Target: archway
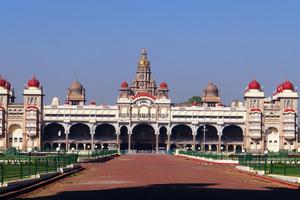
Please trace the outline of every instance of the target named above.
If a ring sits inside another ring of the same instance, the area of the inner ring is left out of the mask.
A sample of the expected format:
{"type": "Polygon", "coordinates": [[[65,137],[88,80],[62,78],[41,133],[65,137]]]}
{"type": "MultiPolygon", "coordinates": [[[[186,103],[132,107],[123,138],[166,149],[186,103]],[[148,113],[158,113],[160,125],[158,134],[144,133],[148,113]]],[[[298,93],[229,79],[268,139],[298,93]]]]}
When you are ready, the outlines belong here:
{"type": "Polygon", "coordinates": [[[96,128],[94,136],[94,142],[101,143],[117,143],[117,138],[116,131],[113,125],[109,124],[101,124],[96,127],[96,128]]]}
{"type": "Polygon", "coordinates": [[[77,148],[76,149],[76,144],[75,143],[71,143],[70,146],[70,150],[76,150],[77,148]]]}
{"type": "Polygon", "coordinates": [[[147,124],[139,124],[134,127],[132,132],[131,139],[132,149],[139,150],[154,150],[156,142],[155,131],[151,125],[147,124]]]}
{"type": "MultiPolygon", "coordinates": [[[[206,124],[201,126],[197,129],[196,142],[196,143],[200,143],[201,145],[211,144],[218,144],[219,138],[217,129],[214,126],[206,124]]],[[[205,146],[205,151],[209,150],[209,146],[205,146]]]]}
{"type": "Polygon", "coordinates": [[[23,141],[22,129],[20,125],[16,124],[14,124],[9,127],[9,131],[8,138],[9,138],[8,145],[9,147],[13,147],[17,149],[22,149],[23,141]]]}
{"type": "Polygon", "coordinates": [[[79,141],[84,141],[91,140],[91,136],[89,127],[85,124],[79,123],[72,125],[70,129],[69,138],[69,139],[79,141]]]}
{"type": "Polygon", "coordinates": [[[189,126],[182,124],[181,124],[173,127],[171,131],[170,142],[178,144],[180,144],[181,148],[183,148],[188,149],[191,144],[192,146],[193,142],[193,137],[191,128],[189,126]]]}
{"type": "Polygon", "coordinates": [[[57,150],[59,146],[58,143],[53,143],[52,146],[52,150],[56,151],[57,150]]]}
{"type": "Polygon", "coordinates": [[[221,140],[225,143],[243,143],[243,131],[241,127],[234,125],[227,125],[223,130],[221,140]]]}
{"type": "Polygon", "coordinates": [[[79,143],[78,146],[78,150],[84,150],[84,144],[83,143],[79,143]]]}
{"type": "Polygon", "coordinates": [[[237,145],[236,148],[236,153],[242,153],[242,145],[237,145]]]}
{"type": "Polygon", "coordinates": [[[100,143],[96,143],[95,145],[94,143],[94,149],[97,150],[101,150],[102,148],[100,143]]]}
{"type": "Polygon", "coordinates": [[[49,123],[51,124],[46,125],[44,129],[44,131],[42,135],[43,141],[47,141],[51,142],[56,141],[61,141],[66,139],[65,129],[64,128],[61,124],[55,123],[49,123]]]}
{"type": "Polygon", "coordinates": [[[46,143],[44,146],[44,150],[47,151],[51,151],[51,144],[50,143],[46,143]]]}

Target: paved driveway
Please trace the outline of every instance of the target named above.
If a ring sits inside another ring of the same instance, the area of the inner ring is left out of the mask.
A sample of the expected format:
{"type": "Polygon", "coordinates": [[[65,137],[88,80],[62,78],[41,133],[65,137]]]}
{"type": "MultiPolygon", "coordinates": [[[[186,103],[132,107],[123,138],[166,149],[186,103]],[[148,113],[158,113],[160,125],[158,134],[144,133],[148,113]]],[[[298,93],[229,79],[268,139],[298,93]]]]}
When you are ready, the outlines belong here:
{"type": "Polygon", "coordinates": [[[23,196],[22,198],[33,199],[57,199],[61,200],[68,199],[77,199],[92,200],[101,199],[105,200],[114,199],[137,199],[141,200],[156,199],[172,200],[199,199],[207,198],[212,199],[238,199],[243,200],[248,199],[252,199],[256,200],[261,199],[300,199],[300,191],[285,189],[271,182],[254,179],[247,175],[243,175],[233,170],[230,166],[210,165],[204,165],[200,162],[178,157],[165,155],[125,155],[105,163],[94,163],[84,164],[85,170],[72,176],[23,196]]]}

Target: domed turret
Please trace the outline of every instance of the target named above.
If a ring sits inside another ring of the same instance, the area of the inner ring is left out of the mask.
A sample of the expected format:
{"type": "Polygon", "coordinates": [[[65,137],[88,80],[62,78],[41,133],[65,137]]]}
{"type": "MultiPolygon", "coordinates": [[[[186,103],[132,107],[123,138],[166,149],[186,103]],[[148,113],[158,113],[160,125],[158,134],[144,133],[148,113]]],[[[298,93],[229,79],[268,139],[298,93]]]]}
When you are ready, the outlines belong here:
{"type": "Polygon", "coordinates": [[[28,87],[32,87],[39,88],[40,84],[39,80],[36,79],[36,78],[34,74],[32,79],[28,81],[27,85],[28,87]]]}
{"type": "Polygon", "coordinates": [[[294,86],[291,82],[287,80],[288,81],[285,81],[282,85],[282,90],[289,90],[294,91],[294,86]]]}
{"type": "Polygon", "coordinates": [[[71,85],[69,89],[70,93],[73,94],[78,94],[78,95],[82,94],[82,90],[83,88],[81,84],[81,83],[76,80],[71,84],[71,85]]]}
{"type": "Polygon", "coordinates": [[[68,89],[67,100],[70,105],[84,105],[86,101],[85,96],[85,90],[82,85],[79,81],[75,80],[68,89]]]}
{"type": "Polygon", "coordinates": [[[168,86],[166,82],[162,82],[161,84],[160,82],[160,89],[168,89],[168,86]]]}
{"type": "Polygon", "coordinates": [[[217,86],[212,82],[210,81],[206,87],[203,91],[202,100],[204,106],[207,107],[216,107],[220,102],[221,104],[221,100],[219,96],[219,90],[217,86]]]}
{"type": "Polygon", "coordinates": [[[261,86],[259,82],[258,81],[254,79],[255,80],[252,80],[248,85],[248,89],[250,90],[254,90],[252,89],[257,90],[261,90],[261,86]]]}
{"type": "Polygon", "coordinates": [[[124,80],[121,84],[121,89],[127,89],[128,87],[128,83],[125,81],[124,80]]]}
{"type": "Polygon", "coordinates": [[[204,90],[204,95],[202,96],[217,97],[219,96],[219,91],[217,87],[214,83],[211,82],[210,81],[204,90]]]}

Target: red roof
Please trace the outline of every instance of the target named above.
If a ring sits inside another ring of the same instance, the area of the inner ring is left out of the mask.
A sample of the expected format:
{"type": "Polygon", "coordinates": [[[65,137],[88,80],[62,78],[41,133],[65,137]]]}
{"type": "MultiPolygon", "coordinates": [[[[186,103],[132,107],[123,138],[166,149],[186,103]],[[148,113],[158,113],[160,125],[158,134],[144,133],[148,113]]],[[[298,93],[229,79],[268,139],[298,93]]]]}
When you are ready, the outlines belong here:
{"type": "Polygon", "coordinates": [[[293,92],[294,88],[293,84],[289,81],[288,80],[286,81],[282,84],[282,89],[285,90],[292,90],[293,92]]]}
{"type": "Polygon", "coordinates": [[[121,84],[121,88],[123,89],[128,88],[128,83],[125,81],[124,80],[121,84]]]}
{"type": "Polygon", "coordinates": [[[37,87],[37,89],[40,85],[40,83],[36,78],[34,74],[33,77],[30,81],[29,79],[27,86],[28,84],[28,87],[37,87]]]}
{"type": "Polygon", "coordinates": [[[252,80],[248,85],[248,89],[255,89],[260,90],[261,88],[261,87],[260,83],[256,80],[252,80]]]}
{"type": "Polygon", "coordinates": [[[134,100],[140,97],[148,97],[154,100],[156,100],[156,97],[148,93],[137,93],[136,95],[131,98],[134,100]]]}
{"type": "Polygon", "coordinates": [[[2,87],[6,87],[6,80],[2,78],[0,78],[0,86],[2,87]]]}
{"type": "Polygon", "coordinates": [[[277,93],[278,93],[282,92],[283,88],[283,84],[279,84],[276,89],[277,93]]]}
{"type": "Polygon", "coordinates": [[[166,82],[162,82],[160,85],[160,88],[163,89],[167,89],[168,87],[167,83],[166,82]]]}
{"type": "Polygon", "coordinates": [[[258,108],[253,108],[249,111],[252,112],[260,112],[262,111],[258,108]]]}

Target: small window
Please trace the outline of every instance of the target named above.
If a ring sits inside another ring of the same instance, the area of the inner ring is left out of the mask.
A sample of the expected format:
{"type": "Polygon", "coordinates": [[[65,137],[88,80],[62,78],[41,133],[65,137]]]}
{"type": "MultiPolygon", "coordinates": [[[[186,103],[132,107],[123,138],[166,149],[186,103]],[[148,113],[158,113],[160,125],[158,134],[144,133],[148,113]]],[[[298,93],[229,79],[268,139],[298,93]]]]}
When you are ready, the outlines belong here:
{"type": "Polygon", "coordinates": [[[293,143],[289,144],[292,145],[293,145],[293,143]]]}
{"type": "Polygon", "coordinates": [[[261,143],[257,142],[257,146],[258,145],[261,143]]]}
{"type": "Polygon", "coordinates": [[[19,139],[20,144],[23,140],[22,138],[19,138],[19,139]]]}
{"type": "Polygon", "coordinates": [[[277,140],[274,140],[274,143],[277,143],[277,140]]]}
{"type": "Polygon", "coordinates": [[[253,142],[250,142],[251,145],[253,145],[253,142]]]}
{"type": "Polygon", "coordinates": [[[272,140],[269,140],[269,143],[272,143],[272,140]]]}
{"type": "Polygon", "coordinates": [[[14,142],[18,142],[18,138],[14,138],[14,142]]]}
{"type": "Polygon", "coordinates": [[[284,144],[285,145],[287,145],[286,141],[284,144]]]}
{"type": "Polygon", "coordinates": [[[11,137],[10,139],[9,137],[9,141],[11,144],[13,139],[11,137]]]}

